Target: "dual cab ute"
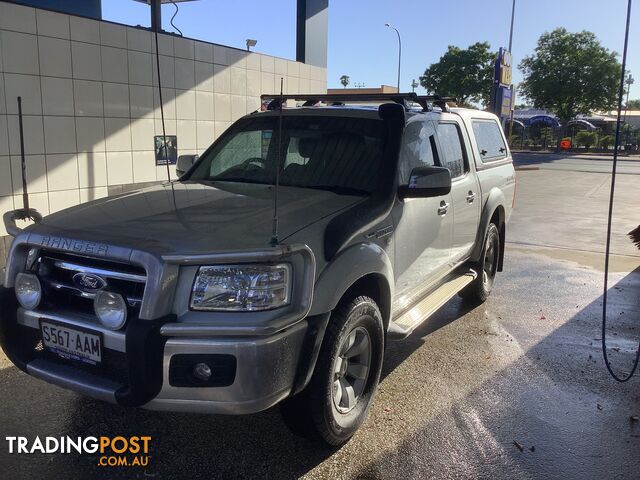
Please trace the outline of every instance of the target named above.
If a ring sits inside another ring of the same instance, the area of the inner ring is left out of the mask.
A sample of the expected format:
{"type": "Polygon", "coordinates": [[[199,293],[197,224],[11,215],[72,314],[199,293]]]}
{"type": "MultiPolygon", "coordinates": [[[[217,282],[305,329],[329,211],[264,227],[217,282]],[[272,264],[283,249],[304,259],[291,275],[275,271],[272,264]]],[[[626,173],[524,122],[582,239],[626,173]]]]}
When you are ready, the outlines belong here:
{"type": "Polygon", "coordinates": [[[476,110],[449,108],[441,98],[402,94],[348,98],[316,95],[271,97],[268,109],[238,119],[200,158],[182,156],[178,162],[180,180],[63,210],[21,230],[13,222],[19,211],[5,214],[6,227],[14,235],[1,294],[0,342],[9,359],[24,372],[50,383],[123,406],[223,414],[248,414],[280,404],[287,423],[337,446],[347,441],[365,419],[379,380],[386,341],[407,336],[456,293],[478,302],[485,301],[503,264],[505,226],[511,212],[515,183],[514,168],[504,135],[496,116],[476,110]]]}

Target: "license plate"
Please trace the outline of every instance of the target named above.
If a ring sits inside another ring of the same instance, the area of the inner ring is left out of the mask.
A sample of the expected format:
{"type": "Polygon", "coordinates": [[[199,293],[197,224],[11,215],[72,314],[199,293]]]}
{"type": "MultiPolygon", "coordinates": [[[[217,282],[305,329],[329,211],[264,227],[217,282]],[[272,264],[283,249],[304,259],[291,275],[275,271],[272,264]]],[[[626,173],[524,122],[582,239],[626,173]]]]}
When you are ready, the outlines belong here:
{"type": "Polygon", "coordinates": [[[92,332],[75,327],[71,328],[65,325],[52,322],[48,320],[41,320],[40,325],[44,347],[63,358],[80,361],[94,365],[98,364],[101,360],[102,339],[100,334],[96,332],[92,332]]]}

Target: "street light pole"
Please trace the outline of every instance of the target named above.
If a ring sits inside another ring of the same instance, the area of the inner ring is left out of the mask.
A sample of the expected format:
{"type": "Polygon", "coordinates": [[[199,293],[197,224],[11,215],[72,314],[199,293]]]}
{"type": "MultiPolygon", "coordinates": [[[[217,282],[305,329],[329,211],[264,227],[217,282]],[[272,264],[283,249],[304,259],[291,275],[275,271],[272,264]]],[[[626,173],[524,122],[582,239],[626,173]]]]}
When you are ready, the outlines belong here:
{"type": "Polygon", "coordinates": [[[513,34],[514,25],[515,9],[516,0],[513,0],[512,5],[511,21],[510,25],[509,46],[509,52],[513,51],[512,50],[512,46],[513,34]]]}
{"type": "Polygon", "coordinates": [[[401,62],[401,39],[399,31],[394,27],[387,23],[384,25],[394,30],[395,31],[397,35],[399,48],[398,57],[398,63],[397,82],[397,86],[398,94],[400,91],[400,84],[401,62]]]}
{"type": "MultiPolygon", "coordinates": [[[[510,117],[509,136],[508,141],[510,141],[513,131],[513,123],[515,110],[514,97],[514,93],[513,80],[510,87],[511,91],[511,108],[510,117]]],[[[516,0],[513,0],[512,5],[511,20],[510,24],[509,45],[509,53],[513,59],[512,50],[512,45],[514,24],[515,12],[515,8],[516,0]]]]}
{"type": "Polygon", "coordinates": [[[627,85],[626,99],[624,117],[623,122],[625,125],[626,132],[625,141],[625,149],[629,142],[629,131],[630,129],[627,123],[626,124],[629,99],[630,90],[631,86],[635,81],[630,72],[625,82],[627,85]]]}

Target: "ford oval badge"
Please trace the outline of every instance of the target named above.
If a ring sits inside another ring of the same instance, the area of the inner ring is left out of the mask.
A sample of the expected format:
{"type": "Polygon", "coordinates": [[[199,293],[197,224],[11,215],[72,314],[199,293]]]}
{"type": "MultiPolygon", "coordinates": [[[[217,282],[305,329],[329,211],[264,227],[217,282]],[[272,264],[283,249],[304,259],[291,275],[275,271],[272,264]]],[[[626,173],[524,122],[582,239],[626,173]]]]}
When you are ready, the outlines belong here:
{"type": "Polygon", "coordinates": [[[104,288],[107,284],[106,280],[99,276],[94,274],[88,273],[78,272],[73,277],[73,282],[81,289],[85,291],[96,291],[104,288]]]}

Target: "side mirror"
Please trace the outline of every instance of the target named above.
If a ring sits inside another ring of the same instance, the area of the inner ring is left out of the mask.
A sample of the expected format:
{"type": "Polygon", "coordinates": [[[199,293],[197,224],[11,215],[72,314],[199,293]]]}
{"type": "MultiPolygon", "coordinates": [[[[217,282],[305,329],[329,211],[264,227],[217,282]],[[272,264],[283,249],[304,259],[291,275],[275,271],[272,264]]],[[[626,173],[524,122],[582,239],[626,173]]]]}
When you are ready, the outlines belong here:
{"type": "Polygon", "coordinates": [[[191,154],[192,155],[180,155],[177,160],[176,165],[176,173],[178,177],[182,176],[191,168],[194,163],[198,160],[199,156],[191,154]]]}
{"type": "Polygon", "coordinates": [[[409,184],[405,186],[400,186],[398,192],[400,198],[424,198],[441,196],[450,193],[452,184],[450,170],[444,167],[432,166],[426,166],[422,167],[417,167],[412,170],[410,175],[409,184]]]}

